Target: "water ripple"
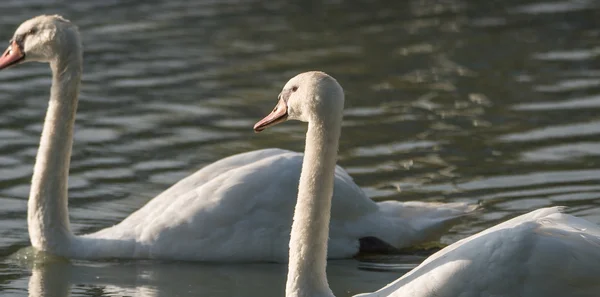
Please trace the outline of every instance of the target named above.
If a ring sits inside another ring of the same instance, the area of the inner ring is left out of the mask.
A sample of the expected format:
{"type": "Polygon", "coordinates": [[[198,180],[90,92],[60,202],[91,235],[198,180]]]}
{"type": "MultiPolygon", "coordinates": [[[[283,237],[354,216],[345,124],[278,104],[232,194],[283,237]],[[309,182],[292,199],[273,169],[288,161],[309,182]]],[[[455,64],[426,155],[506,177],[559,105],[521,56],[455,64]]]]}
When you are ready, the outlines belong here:
{"type": "MultiPolygon", "coordinates": [[[[236,153],[273,146],[302,152],[306,130],[304,123],[287,123],[259,135],[252,133],[251,126],[273,108],[282,85],[292,74],[317,68],[333,75],[344,87],[346,98],[343,130],[338,159],[368,195],[377,199],[484,202],[484,211],[449,232],[442,242],[449,243],[535,207],[565,204],[570,212],[600,223],[599,153],[600,59],[600,32],[595,22],[600,8],[595,0],[556,1],[392,1],[374,0],[366,4],[352,1],[281,2],[249,1],[77,1],[5,0],[0,30],[7,41],[20,21],[40,13],[60,13],[78,24],[82,36],[85,61],[69,181],[69,209],[74,232],[88,232],[114,225],[175,182],[211,162],[236,153]]],[[[28,245],[26,203],[51,81],[47,64],[31,63],[0,71],[0,255],[7,255],[28,245]]],[[[179,279],[196,278],[196,265],[178,274],[148,275],[162,270],[162,264],[118,264],[104,274],[98,266],[85,269],[92,279],[72,279],[72,297],[148,292],[159,295],[186,296],[190,293],[176,290],[169,280],[188,290],[179,279]],[[139,279],[152,281],[149,288],[136,285],[139,279]]],[[[221,291],[201,291],[233,275],[239,276],[228,283],[236,295],[276,296],[283,288],[284,267],[274,266],[253,270],[237,267],[217,276],[215,267],[207,268],[206,282],[193,288],[194,295],[224,296],[221,291]],[[277,281],[252,283],[258,292],[235,286],[265,271],[272,271],[277,281]],[[268,288],[276,294],[262,294],[268,288]]],[[[369,291],[397,277],[397,273],[361,276],[374,281],[349,290],[348,274],[359,273],[354,264],[332,274],[332,283],[339,296],[369,291]]],[[[25,295],[31,268],[0,268],[0,294],[25,295]]],[[[0,267],[13,265],[0,259],[0,267]]]]}

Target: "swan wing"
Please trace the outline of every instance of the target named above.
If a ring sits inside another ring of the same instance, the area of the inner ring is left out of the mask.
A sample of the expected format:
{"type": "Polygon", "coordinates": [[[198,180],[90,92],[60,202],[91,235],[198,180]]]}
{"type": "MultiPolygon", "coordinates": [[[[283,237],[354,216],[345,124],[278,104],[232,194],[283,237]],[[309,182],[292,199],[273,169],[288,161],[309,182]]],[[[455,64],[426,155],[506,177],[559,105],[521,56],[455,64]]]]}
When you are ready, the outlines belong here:
{"type": "Polygon", "coordinates": [[[420,265],[399,279],[376,292],[356,296],[414,296],[418,297],[473,296],[576,296],[587,297],[596,296],[600,290],[598,279],[600,272],[600,228],[595,224],[573,216],[561,213],[559,208],[555,207],[536,210],[500,224],[453,244],[428,258],[420,265]]]}
{"type": "MultiPolygon", "coordinates": [[[[288,241],[297,194],[303,154],[277,149],[270,149],[241,154],[224,159],[210,165],[181,181],[149,202],[117,225],[87,236],[90,237],[134,241],[136,247],[131,258],[155,258],[212,261],[287,261],[288,241]]],[[[376,204],[368,198],[341,167],[337,166],[334,190],[334,207],[338,215],[333,217],[332,224],[339,226],[377,210],[376,204]]],[[[332,249],[331,257],[348,257],[357,252],[358,239],[352,230],[339,229],[332,240],[339,242],[340,249],[332,249]]]]}
{"type": "Polygon", "coordinates": [[[296,153],[291,151],[275,148],[269,148],[237,154],[221,159],[206,166],[178,182],[157,196],[155,199],[162,196],[173,197],[196,188],[216,177],[232,169],[238,168],[258,161],[267,158],[283,154],[296,153]]]}

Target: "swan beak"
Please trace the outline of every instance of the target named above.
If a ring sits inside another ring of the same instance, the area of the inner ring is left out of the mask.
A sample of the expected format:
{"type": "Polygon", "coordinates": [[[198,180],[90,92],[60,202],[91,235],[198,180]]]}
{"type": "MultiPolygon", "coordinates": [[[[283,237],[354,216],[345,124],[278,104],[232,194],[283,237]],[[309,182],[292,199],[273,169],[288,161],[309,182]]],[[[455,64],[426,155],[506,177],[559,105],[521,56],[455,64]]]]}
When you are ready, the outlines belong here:
{"type": "Polygon", "coordinates": [[[25,56],[17,42],[13,40],[10,44],[6,51],[0,57],[0,70],[16,64],[24,59],[25,56]]]}
{"type": "Polygon", "coordinates": [[[254,125],[254,131],[257,133],[262,131],[269,127],[277,124],[287,120],[288,114],[287,109],[287,104],[283,98],[280,98],[279,102],[271,113],[261,120],[254,125]]]}

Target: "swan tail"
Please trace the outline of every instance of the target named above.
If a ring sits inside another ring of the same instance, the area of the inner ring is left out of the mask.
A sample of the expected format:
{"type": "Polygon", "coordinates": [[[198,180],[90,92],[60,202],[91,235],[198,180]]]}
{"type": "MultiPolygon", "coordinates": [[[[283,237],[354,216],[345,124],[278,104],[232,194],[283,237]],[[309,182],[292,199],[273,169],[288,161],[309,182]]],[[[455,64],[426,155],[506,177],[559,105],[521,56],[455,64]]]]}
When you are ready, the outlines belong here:
{"type": "MultiPolygon", "coordinates": [[[[456,202],[457,203],[432,203],[413,201],[407,202],[387,201],[377,203],[380,210],[376,213],[379,227],[374,236],[384,242],[398,249],[400,249],[437,240],[465,216],[471,214],[476,210],[480,209],[478,205],[456,202]]],[[[366,242],[371,243],[375,242],[371,239],[366,242]]],[[[377,244],[376,246],[385,246],[377,244]]]]}

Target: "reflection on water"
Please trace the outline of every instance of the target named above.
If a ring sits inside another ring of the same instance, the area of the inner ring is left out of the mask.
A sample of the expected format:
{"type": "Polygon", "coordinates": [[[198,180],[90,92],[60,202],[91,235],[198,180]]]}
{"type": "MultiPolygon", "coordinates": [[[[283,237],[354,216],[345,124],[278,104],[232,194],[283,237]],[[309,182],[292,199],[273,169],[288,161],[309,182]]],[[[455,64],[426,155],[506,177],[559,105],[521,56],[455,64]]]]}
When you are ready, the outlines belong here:
{"type": "MultiPolygon", "coordinates": [[[[84,80],[77,119],[69,188],[71,221],[75,232],[94,231],[117,223],[168,186],[206,164],[232,154],[271,146],[302,151],[305,126],[299,123],[276,127],[267,135],[255,136],[250,127],[272,107],[283,82],[299,72],[318,68],[335,76],[345,88],[347,100],[339,160],[373,199],[482,202],[485,210],[450,232],[443,240],[447,243],[534,208],[560,204],[569,206],[569,212],[600,223],[600,120],[600,30],[597,25],[600,4],[593,0],[478,1],[474,0],[336,1],[77,1],[4,0],[0,22],[0,38],[9,39],[19,23],[40,13],[61,13],[80,26],[85,48],[84,80]]],[[[281,296],[284,283],[285,265],[213,266],[185,263],[74,263],[54,262],[34,267],[0,257],[0,290],[3,296],[27,296],[61,296],[71,291],[71,296],[257,296],[281,296]]],[[[0,256],[7,256],[29,245],[26,224],[26,200],[50,85],[48,65],[29,64],[0,73],[0,256]]],[[[329,272],[337,297],[372,290],[401,275],[403,271],[358,270],[356,261],[332,262],[329,272]]]]}
{"type": "MultiPolygon", "coordinates": [[[[227,264],[223,265],[177,262],[166,263],[141,261],[137,262],[103,263],[80,262],[70,263],[62,259],[47,259],[42,263],[35,263],[31,269],[31,276],[28,283],[28,297],[81,296],[130,296],[149,297],[172,296],[281,296],[285,288],[286,267],[278,264],[253,264],[237,265],[227,264]]],[[[355,260],[346,261],[334,261],[328,268],[329,281],[333,291],[339,296],[375,290],[397,278],[397,273],[370,272],[357,269],[355,260]]],[[[10,289],[5,292],[17,296],[21,290],[10,289]]],[[[405,268],[400,274],[409,270],[405,268]]]]}

